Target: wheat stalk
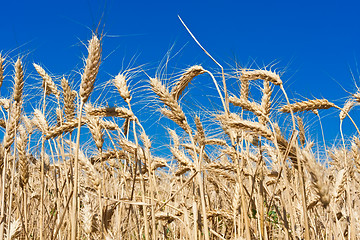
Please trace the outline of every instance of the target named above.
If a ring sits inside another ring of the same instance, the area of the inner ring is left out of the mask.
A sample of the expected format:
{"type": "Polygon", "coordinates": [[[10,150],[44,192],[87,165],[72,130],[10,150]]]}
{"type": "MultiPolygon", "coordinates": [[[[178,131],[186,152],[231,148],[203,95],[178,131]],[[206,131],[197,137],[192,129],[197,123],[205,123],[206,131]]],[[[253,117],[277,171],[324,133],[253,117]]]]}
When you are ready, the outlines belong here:
{"type": "Polygon", "coordinates": [[[84,103],[88,100],[89,96],[93,89],[97,74],[99,69],[101,53],[101,45],[99,40],[95,34],[89,42],[88,51],[88,59],[87,57],[85,68],[82,76],[79,95],[81,99],[81,103],[79,108],[79,112],[78,116],[79,120],[75,151],[74,170],[74,189],[72,205],[71,218],[71,240],[75,240],[77,237],[77,217],[78,195],[78,163],[80,142],[81,122],[82,114],[82,110],[84,103]]]}
{"type": "Polygon", "coordinates": [[[0,52],[0,89],[3,83],[4,77],[4,62],[5,60],[2,56],[0,52]]]}

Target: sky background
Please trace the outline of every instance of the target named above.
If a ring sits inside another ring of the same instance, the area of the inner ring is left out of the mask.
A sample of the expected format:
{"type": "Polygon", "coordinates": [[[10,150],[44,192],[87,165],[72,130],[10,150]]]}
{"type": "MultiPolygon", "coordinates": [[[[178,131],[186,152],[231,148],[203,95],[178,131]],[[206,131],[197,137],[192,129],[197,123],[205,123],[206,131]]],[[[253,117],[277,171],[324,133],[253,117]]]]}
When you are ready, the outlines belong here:
{"type": "MultiPolygon", "coordinates": [[[[79,85],[80,78],[78,74],[83,66],[83,58],[86,54],[85,45],[101,19],[100,29],[106,34],[103,40],[103,61],[98,86],[109,79],[127,66],[138,66],[144,64],[148,74],[153,74],[168,50],[173,46],[171,54],[175,58],[169,64],[172,71],[178,73],[183,69],[195,64],[200,64],[205,68],[219,71],[217,67],[193,41],[180,22],[177,15],[181,17],[207,50],[230,72],[237,62],[242,67],[267,68],[283,73],[282,78],[289,95],[292,99],[303,100],[310,98],[326,98],[342,106],[349,94],[356,91],[355,83],[359,85],[360,37],[360,3],[356,1],[178,1],[92,1],[64,1],[1,1],[0,50],[9,59],[14,59],[18,56],[24,56],[25,69],[28,74],[27,84],[35,86],[39,84],[33,74],[32,62],[39,63],[55,76],[71,75],[75,86],[79,85]]],[[[330,141],[338,138],[338,110],[321,111],[326,137],[330,141]]],[[[305,115],[310,125],[317,120],[312,114],[305,115]]],[[[360,119],[356,110],[352,112],[355,119],[360,119]]],[[[6,95],[7,88],[2,88],[2,95],[6,95]]],[[[355,130],[350,127],[346,133],[351,133],[355,130]]],[[[320,130],[316,128],[310,131],[320,130]]]]}

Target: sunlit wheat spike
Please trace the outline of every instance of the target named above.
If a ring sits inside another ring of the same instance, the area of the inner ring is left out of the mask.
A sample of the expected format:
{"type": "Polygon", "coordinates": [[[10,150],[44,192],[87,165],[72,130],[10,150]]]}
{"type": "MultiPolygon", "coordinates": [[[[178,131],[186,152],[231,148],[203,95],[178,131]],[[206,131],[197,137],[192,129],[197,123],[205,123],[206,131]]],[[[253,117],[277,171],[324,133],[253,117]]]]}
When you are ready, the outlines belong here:
{"type": "Polygon", "coordinates": [[[174,87],[171,92],[171,95],[177,100],[178,100],[183,91],[193,79],[194,78],[199,75],[205,73],[205,69],[203,69],[203,67],[199,65],[194,65],[186,70],[182,75],[178,81],[177,81],[175,86],[174,87]]]}
{"type": "Polygon", "coordinates": [[[299,132],[299,139],[301,144],[304,145],[305,143],[306,138],[305,137],[305,130],[302,118],[298,116],[297,115],[297,120],[299,132]]]}
{"type": "Polygon", "coordinates": [[[267,128],[261,124],[254,122],[242,119],[237,115],[235,114],[231,114],[230,117],[225,115],[218,115],[217,118],[224,125],[230,128],[244,130],[259,134],[259,135],[264,137],[271,141],[275,138],[273,138],[273,133],[267,128]]]}
{"type": "Polygon", "coordinates": [[[220,139],[215,139],[215,138],[213,139],[206,139],[205,142],[206,145],[213,145],[226,146],[227,144],[228,143],[224,140],[220,139]]]}
{"type": "Polygon", "coordinates": [[[93,35],[92,39],[89,41],[88,52],[88,58],[86,59],[86,63],[84,71],[82,75],[80,90],[80,96],[83,103],[85,103],[87,100],[94,87],[94,85],[98,72],[100,64],[101,52],[101,43],[97,36],[93,35]]]}
{"type": "Polygon", "coordinates": [[[113,82],[118,91],[120,95],[124,100],[126,102],[130,102],[131,98],[130,92],[128,88],[127,83],[126,74],[120,73],[113,79],[113,82]]]}
{"type": "Polygon", "coordinates": [[[96,145],[99,150],[101,150],[103,146],[104,141],[103,134],[101,130],[100,121],[98,117],[88,117],[87,125],[92,135],[96,145]]]}
{"type": "Polygon", "coordinates": [[[151,163],[151,171],[155,171],[158,168],[160,168],[168,166],[167,161],[167,160],[162,158],[156,157],[155,157],[151,163]]]}
{"type": "Polygon", "coordinates": [[[60,94],[57,88],[57,87],[52,79],[49,74],[46,73],[46,72],[40,65],[33,63],[33,65],[36,70],[43,80],[42,85],[43,89],[44,87],[44,92],[46,88],[46,90],[45,94],[47,95],[54,94],[58,99],[60,94]]]}
{"type": "Polygon", "coordinates": [[[168,129],[169,134],[173,140],[173,145],[175,148],[179,148],[180,144],[179,138],[177,134],[176,135],[176,131],[172,129],[168,129]]]}
{"type": "Polygon", "coordinates": [[[124,151],[120,150],[114,151],[116,150],[111,150],[109,151],[105,151],[100,154],[97,155],[93,157],[92,156],[91,163],[94,163],[92,164],[98,163],[102,161],[107,161],[111,159],[128,159],[128,153],[127,155],[124,151]]]}
{"type": "Polygon", "coordinates": [[[26,156],[26,148],[28,140],[28,136],[24,126],[20,125],[18,129],[19,134],[17,142],[17,149],[19,157],[19,162],[18,160],[20,171],[20,186],[23,187],[27,184],[29,177],[28,160],[26,156]]]}
{"type": "Polygon", "coordinates": [[[344,120],[345,119],[347,114],[349,113],[353,106],[354,106],[355,102],[353,99],[348,99],[350,100],[347,100],[339,115],[340,119],[340,120],[344,120]]]}
{"type": "Polygon", "coordinates": [[[4,62],[5,60],[2,56],[0,52],[0,89],[3,83],[4,77],[4,62]]]}
{"type": "Polygon", "coordinates": [[[88,234],[92,233],[95,229],[94,224],[95,226],[94,219],[94,214],[95,214],[92,206],[92,202],[90,199],[88,194],[85,194],[84,198],[82,199],[83,207],[80,212],[83,224],[82,228],[83,228],[86,234],[88,234]]]}
{"type": "MultiPolygon", "coordinates": [[[[48,139],[57,137],[64,133],[71,132],[78,126],[78,118],[62,123],[62,125],[52,127],[46,130],[45,135],[45,139],[48,139]]],[[[85,125],[87,121],[86,122],[86,118],[83,118],[81,121],[81,125],[85,125]]],[[[40,126],[39,127],[41,130],[40,126]]]]}
{"type": "Polygon", "coordinates": [[[187,121],[184,113],[178,103],[173,96],[169,93],[168,89],[164,86],[158,78],[150,78],[150,84],[154,93],[156,93],[161,101],[170,109],[163,108],[161,109],[161,113],[176,123],[187,132],[190,133],[191,129],[187,121]]]}
{"type": "Polygon", "coordinates": [[[264,114],[260,105],[254,102],[250,102],[249,100],[242,98],[238,98],[234,96],[230,96],[232,97],[229,97],[229,102],[236,106],[238,106],[244,109],[245,110],[253,112],[256,116],[260,116],[264,115],[264,114]]]}
{"type": "Polygon", "coordinates": [[[185,120],[181,118],[181,114],[180,117],[177,114],[172,111],[166,108],[161,108],[160,111],[162,114],[168,118],[173,121],[186,132],[189,133],[191,133],[191,129],[188,124],[186,120],[185,118],[185,120]]]}
{"type": "Polygon", "coordinates": [[[188,167],[193,168],[194,166],[194,165],[191,161],[185,154],[184,152],[176,148],[171,147],[171,151],[175,158],[179,163],[185,167],[188,167]]]}
{"type": "Polygon", "coordinates": [[[130,119],[128,118],[126,118],[122,126],[123,132],[125,136],[127,136],[129,131],[130,121],[130,119]]]}
{"type": "Polygon", "coordinates": [[[13,97],[14,101],[19,103],[21,100],[23,92],[24,80],[24,75],[22,65],[20,58],[18,58],[15,64],[15,75],[14,82],[15,80],[14,86],[13,97]]]}
{"type": "Polygon", "coordinates": [[[61,82],[61,84],[63,91],[63,97],[65,112],[66,120],[69,121],[70,121],[75,118],[75,104],[74,102],[77,94],[76,91],[72,91],[70,86],[66,78],[63,78],[61,82]]]}
{"type": "Polygon", "coordinates": [[[282,82],[279,75],[271,71],[265,70],[247,70],[245,69],[241,71],[241,75],[240,79],[243,81],[247,81],[259,79],[268,81],[274,84],[275,85],[281,85],[282,83],[282,82]]]}
{"type": "Polygon", "coordinates": [[[249,94],[249,86],[250,84],[248,80],[242,80],[240,79],[241,84],[240,97],[240,98],[244,100],[248,100],[249,94]]]}
{"type": "Polygon", "coordinates": [[[9,99],[1,98],[0,99],[0,106],[1,106],[7,111],[9,110],[10,106],[10,101],[9,99]]]}
{"type": "Polygon", "coordinates": [[[23,114],[22,117],[22,121],[26,128],[26,130],[30,136],[33,132],[33,124],[31,120],[26,116],[28,115],[23,114]]]}
{"type": "Polygon", "coordinates": [[[100,107],[96,108],[92,107],[89,103],[85,106],[86,114],[90,116],[107,117],[112,117],[129,118],[134,119],[135,117],[131,110],[128,109],[123,107],[100,107]]]}
{"type": "Polygon", "coordinates": [[[151,141],[146,133],[143,131],[140,136],[141,139],[145,147],[145,148],[150,149],[152,145],[151,142],[151,141]]]}
{"type": "Polygon", "coordinates": [[[5,129],[6,127],[6,121],[4,119],[0,119],[0,126],[5,129]]]}
{"type": "MultiPolygon", "coordinates": [[[[120,129],[118,125],[114,122],[103,119],[100,119],[99,122],[102,129],[111,130],[118,130],[120,129]]],[[[127,120],[126,118],[125,122],[127,120]]]]}
{"type": "Polygon", "coordinates": [[[337,172],[337,173],[335,181],[333,188],[332,195],[335,199],[335,200],[338,199],[345,190],[345,187],[344,187],[346,180],[347,174],[345,169],[342,169],[337,172]]]}
{"type": "Polygon", "coordinates": [[[304,162],[307,167],[312,178],[312,182],[320,201],[323,205],[325,207],[329,206],[330,200],[329,185],[324,181],[323,174],[324,170],[316,161],[313,156],[309,151],[308,149],[303,149],[301,152],[302,157],[304,158],[304,162]]]}
{"type": "Polygon", "coordinates": [[[33,124],[40,130],[41,130],[43,134],[47,134],[45,133],[49,130],[49,126],[47,121],[45,117],[42,112],[38,109],[35,109],[34,112],[33,124]]]}
{"type": "Polygon", "coordinates": [[[175,99],[169,92],[167,88],[163,85],[159,79],[155,78],[151,78],[150,80],[150,84],[152,88],[153,91],[158,95],[160,100],[167,106],[169,107],[172,112],[176,115],[178,119],[185,120],[185,115],[181,109],[178,103],[175,99]]]}
{"type": "Polygon", "coordinates": [[[4,138],[4,148],[8,150],[14,141],[15,135],[15,130],[16,130],[19,123],[20,118],[21,114],[21,104],[15,101],[12,106],[10,112],[10,116],[6,125],[6,130],[4,138]]]}
{"type": "Polygon", "coordinates": [[[99,189],[101,182],[101,177],[99,173],[84,154],[82,151],[79,151],[79,162],[82,167],[85,171],[89,180],[90,180],[93,187],[97,190],[99,189]]]}
{"type": "Polygon", "coordinates": [[[204,129],[201,122],[199,117],[197,115],[195,118],[195,122],[197,130],[195,137],[197,142],[199,142],[200,145],[204,145],[205,143],[205,134],[204,129]]]}
{"type": "Polygon", "coordinates": [[[294,112],[309,111],[323,109],[328,109],[336,106],[335,104],[330,102],[326,99],[314,99],[316,100],[312,100],[294,103],[292,104],[283,106],[279,111],[287,113],[290,113],[292,108],[293,113],[294,112]]]}
{"type": "Polygon", "coordinates": [[[263,92],[261,106],[263,111],[266,116],[269,116],[271,108],[271,98],[272,90],[269,81],[264,81],[263,85],[262,94],[263,92]]]}
{"type": "Polygon", "coordinates": [[[21,232],[21,227],[22,227],[21,223],[21,219],[19,217],[18,219],[11,221],[9,229],[9,233],[7,233],[7,239],[11,240],[16,239],[20,236],[21,232]]]}

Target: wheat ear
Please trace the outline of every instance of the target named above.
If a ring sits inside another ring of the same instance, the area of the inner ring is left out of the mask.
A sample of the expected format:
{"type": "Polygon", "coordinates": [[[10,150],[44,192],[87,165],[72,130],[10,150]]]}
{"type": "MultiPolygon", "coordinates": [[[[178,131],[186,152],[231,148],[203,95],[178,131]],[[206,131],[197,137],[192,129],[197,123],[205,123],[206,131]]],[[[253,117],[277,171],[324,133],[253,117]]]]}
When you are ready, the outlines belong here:
{"type": "Polygon", "coordinates": [[[175,99],[169,92],[167,88],[163,85],[159,79],[155,78],[150,78],[150,84],[152,88],[153,91],[158,95],[160,99],[169,109],[165,108],[161,109],[162,115],[163,114],[176,123],[187,132],[191,132],[191,130],[188,124],[184,113],[178,103],[175,99]]]}
{"type": "Polygon", "coordinates": [[[26,184],[27,184],[29,176],[28,164],[28,160],[26,156],[26,147],[28,139],[28,136],[24,126],[20,125],[18,129],[19,134],[17,142],[17,149],[19,157],[20,178],[20,185],[23,189],[26,184]]]}
{"type": "Polygon", "coordinates": [[[10,101],[9,99],[1,98],[0,99],[0,106],[1,106],[7,111],[9,110],[10,106],[10,101]]]}
{"type": "Polygon", "coordinates": [[[95,108],[90,105],[91,104],[86,104],[85,107],[86,113],[88,116],[107,117],[111,117],[130,118],[132,119],[135,118],[135,117],[131,110],[128,109],[123,107],[106,107],[108,108],[103,107],[95,108]]]}
{"type": "Polygon", "coordinates": [[[263,112],[266,117],[261,116],[260,120],[263,124],[267,122],[266,118],[268,118],[270,114],[271,106],[272,101],[271,103],[272,88],[271,90],[270,82],[265,80],[263,83],[263,87],[262,94],[263,92],[261,106],[263,112]]]}
{"type": "MultiPolygon", "coordinates": [[[[78,118],[62,123],[62,125],[58,126],[56,126],[46,129],[45,134],[45,138],[48,139],[54,138],[59,136],[64,133],[71,132],[78,126],[78,118]]],[[[85,118],[84,120],[81,121],[81,125],[83,125],[87,122],[85,118]]]]}
{"type": "Polygon", "coordinates": [[[194,140],[196,139],[196,143],[197,142],[201,145],[205,145],[205,132],[202,124],[199,117],[197,115],[195,118],[195,122],[197,131],[195,135],[194,140]]]}
{"type": "Polygon", "coordinates": [[[101,132],[100,119],[97,117],[89,117],[87,122],[87,126],[88,126],[97,147],[100,152],[103,146],[104,140],[102,130],[101,132]]]}
{"type": "Polygon", "coordinates": [[[42,85],[42,86],[44,89],[46,95],[54,94],[57,97],[55,98],[59,98],[60,94],[57,88],[57,87],[52,79],[40,65],[33,63],[33,65],[36,70],[43,80],[42,85]]]}
{"type": "Polygon", "coordinates": [[[126,102],[130,102],[131,98],[130,92],[127,85],[126,74],[122,73],[119,73],[113,80],[113,82],[118,91],[120,95],[124,100],[126,102]]]}
{"type": "Polygon", "coordinates": [[[14,101],[20,103],[21,101],[23,91],[24,79],[24,75],[22,65],[20,58],[18,58],[15,64],[15,82],[14,86],[13,97],[14,101]]]}
{"type": "Polygon", "coordinates": [[[80,95],[82,102],[86,102],[89,96],[93,89],[96,78],[99,68],[100,64],[101,50],[101,46],[100,41],[96,35],[93,35],[92,39],[89,41],[88,52],[88,56],[83,74],[82,75],[80,90],[80,95]]]}
{"type": "Polygon", "coordinates": [[[348,114],[353,106],[354,106],[355,102],[353,99],[348,99],[350,100],[347,100],[339,115],[341,121],[345,119],[347,114],[348,114]]]}
{"type": "Polygon", "coordinates": [[[13,144],[15,135],[15,131],[17,128],[21,114],[21,105],[15,102],[14,102],[12,107],[11,108],[10,112],[10,116],[7,123],[6,128],[3,145],[6,150],[9,150],[11,145],[13,144]]]}
{"type": "Polygon", "coordinates": [[[298,116],[297,119],[298,126],[299,130],[299,138],[301,145],[304,145],[305,143],[306,138],[305,137],[305,130],[302,118],[298,116]]]}
{"type": "Polygon", "coordinates": [[[256,116],[263,116],[264,114],[260,105],[254,102],[250,102],[250,101],[244,98],[238,98],[234,96],[230,96],[232,97],[229,97],[229,102],[236,106],[238,106],[244,109],[245,110],[253,112],[256,116]]]}
{"type": "Polygon", "coordinates": [[[75,104],[74,102],[77,94],[76,91],[72,91],[70,86],[66,78],[63,78],[61,82],[61,84],[63,91],[63,97],[65,112],[66,120],[69,121],[73,120],[75,117],[75,104]]]}
{"type": "Polygon", "coordinates": [[[243,81],[247,81],[259,79],[271,82],[275,85],[281,85],[282,83],[282,82],[279,75],[271,71],[265,70],[248,70],[244,69],[243,71],[242,69],[240,80],[243,81]]]}
{"type": "Polygon", "coordinates": [[[332,107],[336,107],[336,105],[335,104],[330,102],[326,99],[314,99],[316,100],[311,100],[307,101],[299,102],[288,105],[283,106],[279,111],[287,113],[290,113],[292,109],[293,112],[309,111],[323,109],[328,109],[332,107]]]}
{"type": "Polygon", "coordinates": [[[253,132],[258,134],[262,136],[271,141],[274,139],[273,134],[270,130],[263,125],[255,122],[253,122],[246,120],[241,119],[238,115],[232,113],[229,117],[228,117],[224,115],[218,115],[217,118],[226,127],[227,127],[235,129],[239,129],[253,132]]]}
{"type": "Polygon", "coordinates": [[[49,129],[48,123],[46,119],[41,110],[37,109],[35,109],[34,112],[33,124],[40,130],[41,130],[43,134],[47,134],[46,133],[49,129]]]}
{"type": "Polygon", "coordinates": [[[206,72],[201,65],[194,65],[186,70],[179,79],[174,87],[171,92],[171,95],[177,100],[178,100],[183,91],[193,79],[194,78],[197,76],[206,72]]]}

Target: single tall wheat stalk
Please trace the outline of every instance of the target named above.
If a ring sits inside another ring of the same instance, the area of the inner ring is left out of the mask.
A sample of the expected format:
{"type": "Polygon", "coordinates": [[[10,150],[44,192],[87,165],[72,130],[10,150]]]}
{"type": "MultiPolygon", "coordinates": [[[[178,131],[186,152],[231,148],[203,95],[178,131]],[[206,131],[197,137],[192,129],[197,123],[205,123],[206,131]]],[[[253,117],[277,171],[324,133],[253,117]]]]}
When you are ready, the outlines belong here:
{"type": "Polygon", "coordinates": [[[88,99],[94,87],[95,80],[99,70],[101,53],[101,46],[100,41],[96,35],[93,35],[92,39],[89,41],[88,52],[88,56],[83,74],[82,75],[80,90],[81,101],[78,114],[78,120],[79,118],[77,137],[75,150],[74,169],[74,186],[72,206],[71,215],[71,240],[75,240],[77,237],[77,227],[78,195],[78,161],[80,142],[80,132],[81,126],[82,110],[84,105],[88,99]]]}

